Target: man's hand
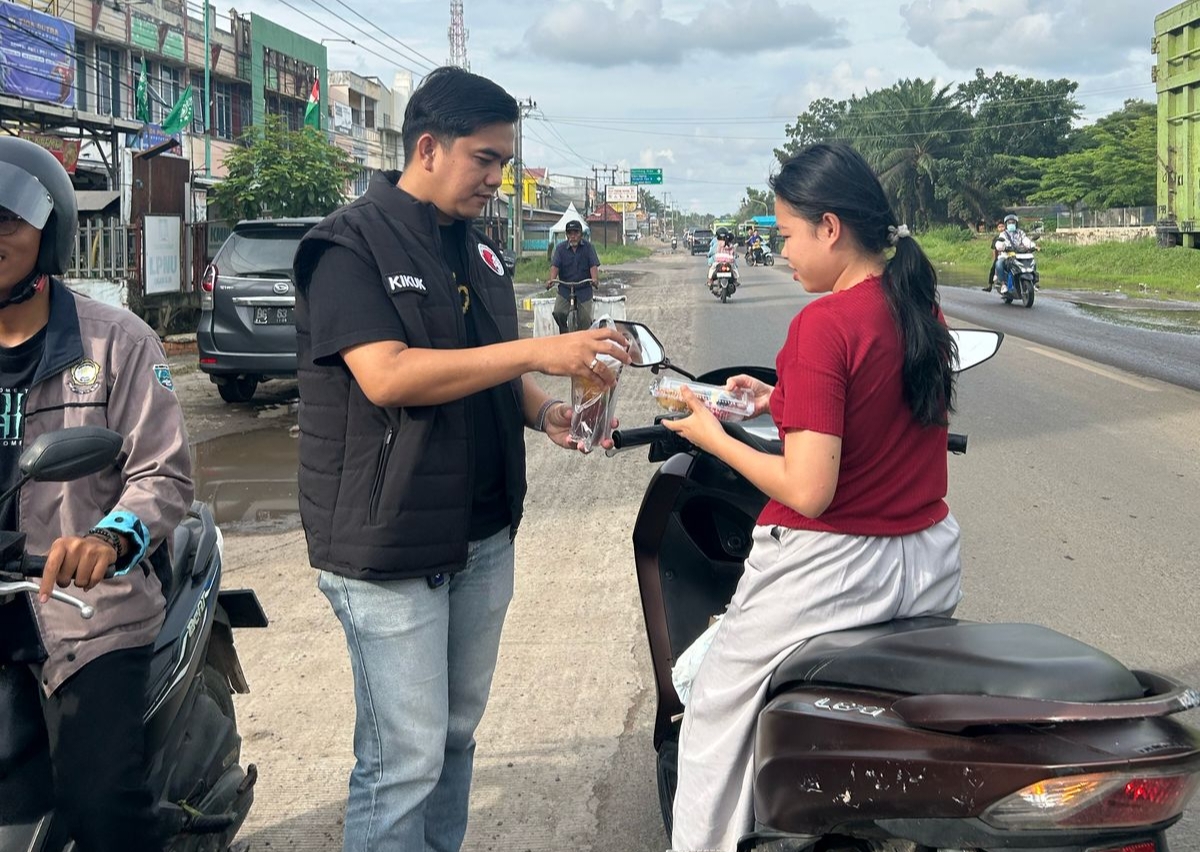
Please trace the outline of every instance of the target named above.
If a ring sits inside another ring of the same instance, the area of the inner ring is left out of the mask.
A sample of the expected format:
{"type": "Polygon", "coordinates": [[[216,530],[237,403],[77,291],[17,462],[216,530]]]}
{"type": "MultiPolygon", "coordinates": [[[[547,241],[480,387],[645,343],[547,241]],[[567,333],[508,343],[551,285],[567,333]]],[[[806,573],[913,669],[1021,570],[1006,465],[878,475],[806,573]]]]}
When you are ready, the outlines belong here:
{"type": "Polygon", "coordinates": [[[98,537],[88,536],[84,537],[65,537],[57,539],[52,545],[47,557],[39,594],[39,601],[44,604],[49,598],[55,584],[65,588],[73,581],[78,588],[88,592],[104,579],[109,568],[115,564],[119,553],[106,541],[98,537]]]}
{"type": "Polygon", "coordinates": [[[577,332],[539,339],[537,371],[548,375],[571,376],[592,380],[609,378],[597,359],[602,354],[616,359],[626,366],[630,363],[626,338],[617,329],[590,329],[577,332]]]}
{"type": "MultiPolygon", "coordinates": [[[[572,406],[567,403],[559,403],[551,408],[547,413],[544,423],[545,432],[551,441],[557,445],[569,449],[578,449],[583,452],[582,448],[577,446],[569,437],[573,411],[572,406]]],[[[613,444],[611,438],[601,442],[601,447],[606,450],[612,448],[613,444]]],[[[618,428],[619,422],[615,417],[611,424],[613,429],[618,428]]]]}

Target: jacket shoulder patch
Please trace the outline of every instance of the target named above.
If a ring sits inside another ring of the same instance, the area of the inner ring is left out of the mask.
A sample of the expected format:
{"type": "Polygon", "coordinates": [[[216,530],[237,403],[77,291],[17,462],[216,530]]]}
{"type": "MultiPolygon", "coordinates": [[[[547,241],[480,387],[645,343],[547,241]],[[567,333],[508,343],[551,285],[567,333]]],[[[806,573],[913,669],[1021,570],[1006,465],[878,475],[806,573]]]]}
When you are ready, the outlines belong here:
{"type": "Polygon", "coordinates": [[[413,275],[397,274],[386,276],[386,282],[389,293],[394,293],[406,291],[415,291],[423,294],[427,294],[427,289],[422,278],[413,275]]]}
{"type": "Polygon", "coordinates": [[[156,364],[152,367],[155,378],[159,384],[167,390],[173,392],[175,390],[169,366],[166,364],[156,364]]]}

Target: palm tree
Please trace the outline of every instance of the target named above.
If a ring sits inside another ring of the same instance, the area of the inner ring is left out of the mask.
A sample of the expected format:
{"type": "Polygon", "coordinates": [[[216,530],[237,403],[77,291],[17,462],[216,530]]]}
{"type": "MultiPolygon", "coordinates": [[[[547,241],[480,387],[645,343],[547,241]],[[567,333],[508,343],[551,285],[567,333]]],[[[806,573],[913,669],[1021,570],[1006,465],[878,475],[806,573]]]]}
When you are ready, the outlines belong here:
{"type": "MultiPolygon", "coordinates": [[[[914,227],[927,227],[936,219],[944,217],[948,192],[954,192],[952,185],[960,182],[949,164],[960,159],[972,119],[951,93],[951,86],[937,87],[935,81],[904,79],[890,87],[852,99],[847,123],[850,140],[864,155],[879,175],[897,213],[904,222],[914,227]]],[[[977,189],[966,185],[958,188],[960,205],[973,208],[977,189]]]]}

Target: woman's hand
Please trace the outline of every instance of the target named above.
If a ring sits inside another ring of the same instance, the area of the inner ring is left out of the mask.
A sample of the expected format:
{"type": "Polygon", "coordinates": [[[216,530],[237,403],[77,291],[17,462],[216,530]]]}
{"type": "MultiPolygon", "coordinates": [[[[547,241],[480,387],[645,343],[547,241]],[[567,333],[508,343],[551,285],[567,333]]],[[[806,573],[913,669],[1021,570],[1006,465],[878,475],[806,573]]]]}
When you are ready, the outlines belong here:
{"type": "Polygon", "coordinates": [[[726,389],[731,391],[741,389],[751,392],[754,404],[754,416],[758,416],[769,410],[771,396],[774,391],[774,387],[752,377],[748,375],[739,375],[729,378],[726,384],[726,389]]]}
{"type": "Polygon", "coordinates": [[[725,440],[730,440],[720,422],[696,396],[684,385],[681,389],[681,397],[688,407],[690,415],[680,419],[665,419],[660,422],[672,432],[680,435],[698,448],[715,455],[715,448],[725,440]]]}

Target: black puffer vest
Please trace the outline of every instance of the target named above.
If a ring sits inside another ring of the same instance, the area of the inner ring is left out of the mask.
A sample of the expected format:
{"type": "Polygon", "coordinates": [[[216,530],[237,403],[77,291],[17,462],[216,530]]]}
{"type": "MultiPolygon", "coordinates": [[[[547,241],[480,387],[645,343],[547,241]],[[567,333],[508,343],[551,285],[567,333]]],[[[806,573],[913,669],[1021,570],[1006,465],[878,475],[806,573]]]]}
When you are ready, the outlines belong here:
{"type": "MultiPolygon", "coordinates": [[[[358,287],[385,287],[401,319],[407,343],[412,348],[453,349],[468,345],[461,298],[442,255],[435,208],[395,187],[399,172],[376,173],[365,195],[330,215],[307,234],[297,251],[294,268],[298,294],[296,312],[300,394],[299,501],[312,566],[357,579],[389,580],[456,572],[465,566],[473,486],[473,442],[467,402],[461,400],[437,406],[382,409],[369,402],[344,364],[318,365],[312,360],[306,292],[319,257],[331,244],[349,248],[380,272],[377,281],[339,280],[349,300],[358,287]]],[[[484,345],[518,338],[515,294],[497,248],[471,227],[467,229],[468,276],[486,315],[478,328],[484,345]]],[[[504,455],[513,536],[521,519],[526,488],[522,383],[517,379],[509,383],[510,393],[495,393],[498,428],[504,455]]]]}

